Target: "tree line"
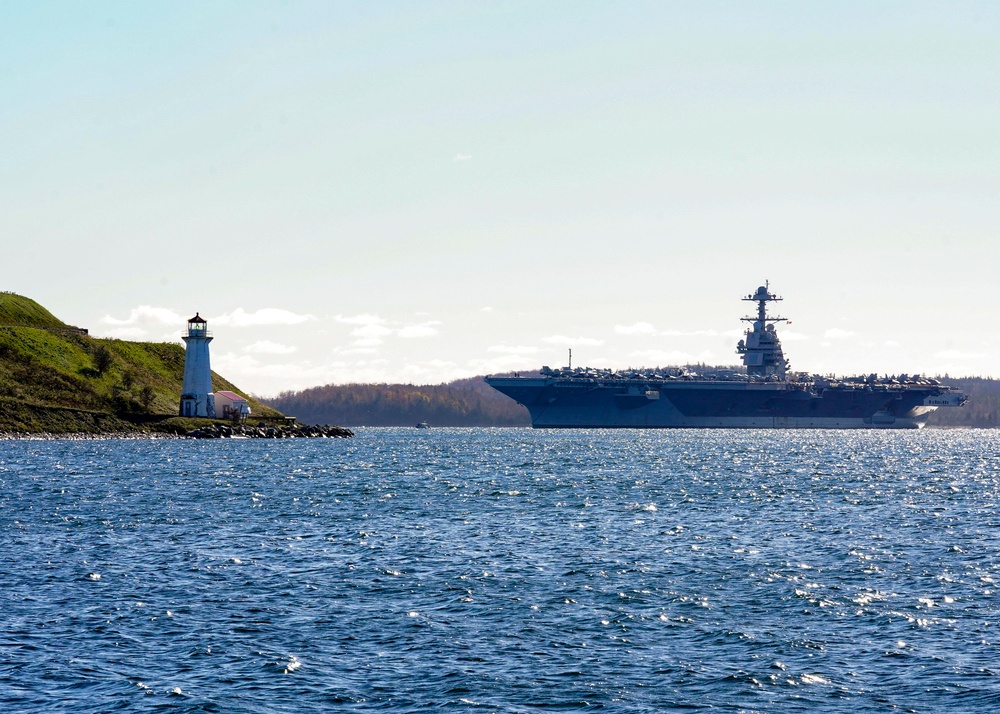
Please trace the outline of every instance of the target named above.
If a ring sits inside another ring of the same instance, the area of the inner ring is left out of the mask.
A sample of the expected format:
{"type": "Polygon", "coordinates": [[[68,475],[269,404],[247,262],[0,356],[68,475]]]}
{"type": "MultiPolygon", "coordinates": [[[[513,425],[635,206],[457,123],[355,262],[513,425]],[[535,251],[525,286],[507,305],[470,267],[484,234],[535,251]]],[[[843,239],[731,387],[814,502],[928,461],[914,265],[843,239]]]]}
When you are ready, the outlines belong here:
{"type": "Polygon", "coordinates": [[[959,408],[942,408],[933,413],[927,423],[931,426],[990,428],[1000,427],[1000,380],[990,378],[976,377],[954,378],[946,376],[938,378],[944,383],[961,389],[969,398],[968,404],[959,408]]]}
{"type": "Polygon", "coordinates": [[[433,426],[530,426],[530,418],[526,409],[490,387],[480,378],[471,378],[438,385],[366,384],[327,385],[294,392],[286,392],[264,401],[270,406],[305,423],[318,424],[337,424],[347,426],[413,426],[421,421],[433,426]]]}

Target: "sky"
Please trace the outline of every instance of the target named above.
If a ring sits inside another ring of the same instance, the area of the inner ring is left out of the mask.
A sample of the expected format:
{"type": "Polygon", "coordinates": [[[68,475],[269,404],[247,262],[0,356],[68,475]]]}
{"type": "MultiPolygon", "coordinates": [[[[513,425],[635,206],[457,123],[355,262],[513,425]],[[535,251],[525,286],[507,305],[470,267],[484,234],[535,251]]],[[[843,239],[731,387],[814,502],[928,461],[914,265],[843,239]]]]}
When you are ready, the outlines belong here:
{"type": "Polygon", "coordinates": [[[27,296],[97,337],[176,342],[197,311],[213,331],[212,369],[261,397],[336,382],[440,383],[463,377],[567,364],[617,368],[689,363],[730,364],[752,305],[739,300],[766,282],[781,296],[779,333],[793,368],[807,372],[1000,376],[1000,3],[990,2],[495,1],[67,2],[0,0],[0,288],[27,296]]]}

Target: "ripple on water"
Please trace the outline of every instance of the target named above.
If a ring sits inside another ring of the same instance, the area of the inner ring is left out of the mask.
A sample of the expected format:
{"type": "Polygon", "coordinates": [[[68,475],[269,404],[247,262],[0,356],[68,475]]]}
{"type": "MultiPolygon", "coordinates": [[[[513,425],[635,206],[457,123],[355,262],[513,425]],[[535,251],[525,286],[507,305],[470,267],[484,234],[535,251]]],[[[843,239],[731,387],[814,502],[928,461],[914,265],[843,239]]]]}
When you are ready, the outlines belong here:
{"type": "Polygon", "coordinates": [[[430,707],[519,711],[553,707],[653,712],[687,707],[753,711],[992,710],[1000,700],[996,656],[1000,448],[993,432],[951,430],[910,433],[825,432],[432,430],[361,429],[356,439],[274,442],[90,441],[5,442],[0,457],[0,576],[7,585],[1,612],[0,695],[7,711],[181,708],[186,711],[325,711],[332,706],[403,711],[430,707]]]}

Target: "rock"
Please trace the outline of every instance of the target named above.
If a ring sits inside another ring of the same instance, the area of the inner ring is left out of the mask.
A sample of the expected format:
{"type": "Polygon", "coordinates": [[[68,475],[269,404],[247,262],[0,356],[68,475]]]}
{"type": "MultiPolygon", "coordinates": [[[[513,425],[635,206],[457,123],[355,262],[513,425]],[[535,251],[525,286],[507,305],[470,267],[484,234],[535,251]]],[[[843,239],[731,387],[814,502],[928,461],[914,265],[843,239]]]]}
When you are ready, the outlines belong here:
{"type": "Polygon", "coordinates": [[[351,438],[355,434],[349,429],[344,427],[325,425],[321,426],[293,424],[289,425],[277,425],[258,422],[257,426],[240,425],[233,427],[221,424],[204,426],[187,432],[186,437],[199,439],[214,438],[351,438]]]}

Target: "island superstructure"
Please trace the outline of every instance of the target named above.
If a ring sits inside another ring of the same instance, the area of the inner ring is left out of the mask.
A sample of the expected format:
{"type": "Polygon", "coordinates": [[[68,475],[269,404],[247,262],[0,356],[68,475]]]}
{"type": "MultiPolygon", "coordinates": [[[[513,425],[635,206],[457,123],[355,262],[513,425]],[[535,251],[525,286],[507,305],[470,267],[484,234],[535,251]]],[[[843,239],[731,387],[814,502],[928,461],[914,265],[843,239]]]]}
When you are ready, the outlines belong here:
{"type": "Polygon", "coordinates": [[[487,384],[527,407],[534,428],[818,428],[854,429],[865,428],[922,428],[937,407],[961,407],[968,400],[960,391],[919,375],[865,376],[834,378],[791,371],[775,327],[786,319],[768,314],[768,303],[782,300],[765,284],[742,299],[757,304],[756,315],[741,318],[751,324],[736,348],[744,367],[719,370],[703,375],[681,368],[618,371],[587,368],[542,369],[538,377],[486,377],[487,384]]]}

